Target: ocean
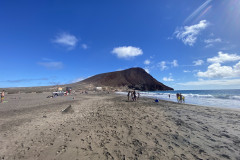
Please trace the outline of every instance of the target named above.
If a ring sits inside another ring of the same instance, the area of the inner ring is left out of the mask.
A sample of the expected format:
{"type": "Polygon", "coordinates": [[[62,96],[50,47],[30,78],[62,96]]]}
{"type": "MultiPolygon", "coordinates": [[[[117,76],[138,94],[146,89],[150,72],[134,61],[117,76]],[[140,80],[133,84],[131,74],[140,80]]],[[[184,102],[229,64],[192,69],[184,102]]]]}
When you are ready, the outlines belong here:
{"type": "MultiPolygon", "coordinates": [[[[236,108],[240,109],[240,89],[230,89],[226,90],[185,90],[165,91],[160,91],[144,92],[140,92],[140,96],[170,101],[177,102],[176,93],[181,93],[184,97],[185,95],[185,103],[188,104],[194,104],[202,106],[216,107],[227,108],[236,108]],[[170,93],[170,97],[169,99],[169,95],[170,93]]],[[[120,94],[128,94],[125,92],[117,92],[120,94]]]]}

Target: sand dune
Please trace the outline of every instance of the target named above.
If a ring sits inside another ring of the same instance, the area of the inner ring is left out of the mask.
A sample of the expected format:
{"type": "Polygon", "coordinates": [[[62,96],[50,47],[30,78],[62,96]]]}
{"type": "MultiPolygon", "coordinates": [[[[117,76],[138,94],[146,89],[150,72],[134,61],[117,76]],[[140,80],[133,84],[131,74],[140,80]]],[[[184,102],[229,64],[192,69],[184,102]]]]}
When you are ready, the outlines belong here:
{"type": "Polygon", "coordinates": [[[7,95],[6,99],[7,103],[0,104],[0,159],[7,159],[97,159],[187,159],[240,159],[240,111],[180,104],[163,101],[156,103],[152,100],[143,98],[136,102],[127,102],[125,96],[104,94],[91,94],[85,95],[76,93],[76,95],[70,96],[59,97],[51,99],[46,98],[49,93],[33,93],[29,94],[17,94],[7,95]],[[61,111],[70,105],[72,106],[65,112],[61,111]]]}

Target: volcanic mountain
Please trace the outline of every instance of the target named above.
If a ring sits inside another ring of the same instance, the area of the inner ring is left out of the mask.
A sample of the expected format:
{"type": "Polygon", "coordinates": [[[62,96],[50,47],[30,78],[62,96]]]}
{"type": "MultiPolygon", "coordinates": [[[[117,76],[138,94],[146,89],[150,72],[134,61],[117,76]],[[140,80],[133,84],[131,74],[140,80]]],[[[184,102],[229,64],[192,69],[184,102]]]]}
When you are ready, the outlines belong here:
{"type": "Polygon", "coordinates": [[[100,74],[94,76],[77,83],[84,84],[90,84],[96,86],[103,87],[107,86],[109,87],[120,88],[124,88],[135,89],[145,91],[167,90],[173,90],[173,88],[167,86],[159,82],[155,79],[143,69],[141,68],[132,68],[124,70],[100,74]]]}

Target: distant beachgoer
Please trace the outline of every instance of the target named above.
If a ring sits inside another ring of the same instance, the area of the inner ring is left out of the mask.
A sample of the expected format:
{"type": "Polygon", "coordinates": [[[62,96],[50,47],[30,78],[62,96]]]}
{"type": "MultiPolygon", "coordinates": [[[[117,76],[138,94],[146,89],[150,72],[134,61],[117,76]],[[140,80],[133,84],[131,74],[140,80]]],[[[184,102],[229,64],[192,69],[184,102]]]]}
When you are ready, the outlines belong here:
{"type": "Polygon", "coordinates": [[[185,97],[183,95],[182,98],[183,103],[185,103],[185,97]]]}
{"type": "Polygon", "coordinates": [[[3,90],[1,94],[1,103],[3,103],[4,98],[5,94],[5,90],[3,90]]]}
{"type": "Polygon", "coordinates": [[[182,103],[182,94],[179,95],[180,103],[182,103]]]}
{"type": "Polygon", "coordinates": [[[159,102],[159,100],[157,99],[155,99],[155,102],[159,102]]]}
{"type": "Polygon", "coordinates": [[[169,100],[170,98],[170,93],[169,95],[169,100]]]}
{"type": "Polygon", "coordinates": [[[129,99],[131,92],[129,91],[127,95],[128,99],[129,102],[129,99]]]}
{"type": "Polygon", "coordinates": [[[140,93],[138,91],[138,95],[137,99],[141,98],[140,97],[140,93]]]}
{"type": "Polygon", "coordinates": [[[133,94],[133,101],[136,101],[136,91],[134,89],[133,94]]]}
{"type": "Polygon", "coordinates": [[[179,104],[179,99],[180,101],[179,97],[180,99],[179,94],[179,93],[176,94],[177,101],[179,104]]]}

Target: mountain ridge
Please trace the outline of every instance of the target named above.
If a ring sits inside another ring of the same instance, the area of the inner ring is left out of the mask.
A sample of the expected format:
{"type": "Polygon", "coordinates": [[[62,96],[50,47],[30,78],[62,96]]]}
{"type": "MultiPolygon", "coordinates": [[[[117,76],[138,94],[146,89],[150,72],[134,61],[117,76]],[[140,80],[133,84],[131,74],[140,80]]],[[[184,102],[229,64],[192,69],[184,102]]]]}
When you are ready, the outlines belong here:
{"type": "Polygon", "coordinates": [[[93,85],[97,87],[111,87],[120,88],[135,89],[145,91],[169,90],[173,90],[173,88],[169,87],[158,81],[154,78],[142,68],[137,67],[135,68],[131,68],[124,70],[112,72],[103,73],[93,76],[82,81],[75,83],[78,84],[86,84],[93,85]]]}

